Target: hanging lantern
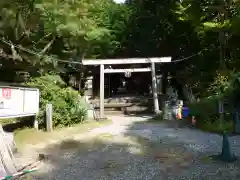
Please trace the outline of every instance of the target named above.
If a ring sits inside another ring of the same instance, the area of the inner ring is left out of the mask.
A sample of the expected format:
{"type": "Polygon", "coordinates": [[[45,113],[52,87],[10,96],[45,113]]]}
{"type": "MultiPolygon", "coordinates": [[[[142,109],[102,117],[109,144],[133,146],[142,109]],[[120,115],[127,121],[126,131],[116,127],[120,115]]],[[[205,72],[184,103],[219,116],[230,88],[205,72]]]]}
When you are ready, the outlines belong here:
{"type": "Polygon", "coordinates": [[[124,73],[124,74],[126,78],[130,78],[131,76],[131,72],[128,71],[124,73]]]}

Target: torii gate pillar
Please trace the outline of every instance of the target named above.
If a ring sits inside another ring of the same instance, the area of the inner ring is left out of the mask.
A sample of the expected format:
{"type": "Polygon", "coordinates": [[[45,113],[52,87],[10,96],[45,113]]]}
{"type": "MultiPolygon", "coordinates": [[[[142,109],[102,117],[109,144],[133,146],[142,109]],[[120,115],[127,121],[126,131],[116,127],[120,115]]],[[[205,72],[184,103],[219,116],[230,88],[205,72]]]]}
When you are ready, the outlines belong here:
{"type": "Polygon", "coordinates": [[[104,64],[100,64],[100,119],[104,118],[104,64]]]}
{"type": "Polygon", "coordinates": [[[158,114],[160,113],[159,106],[158,96],[156,78],[155,63],[153,62],[151,62],[151,66],[152,82],[152,92],[153,96],[154,108],[155,113],[158,114]]]}

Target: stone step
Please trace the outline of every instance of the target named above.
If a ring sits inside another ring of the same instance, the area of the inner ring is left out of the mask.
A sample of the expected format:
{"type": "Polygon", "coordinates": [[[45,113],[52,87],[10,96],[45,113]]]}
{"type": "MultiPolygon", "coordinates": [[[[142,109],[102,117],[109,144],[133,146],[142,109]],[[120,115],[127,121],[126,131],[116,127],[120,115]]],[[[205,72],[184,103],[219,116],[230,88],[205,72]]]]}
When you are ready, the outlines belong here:
{"type": "MultiPolygon", "coordinates": [[[[126,99],[122,98],[124,99],[105,99],[104,104],[105,109],[113,109],[122,110],[120,109],[125,108],[129,109],[134,108],[141,109],[147,107],[147,108],[151,108],[153,107],[153,103],[152,99],[148,98],[150,99],[142,98],[144,99],[126,99]]],[[[90,100],[90,102],[96,110],[100,108],[100,104],[98,99],[97,101],[96,99],[94,100],[90,100]]]]}
{"type": "Polygon", "coordinates": [[[111,107],[106,108],[105,106],[104,110],[107,111],[147,111],[147,110],[151,111],[153,110],[153,106],[132,106],[130,107],[123,107],[115,108],[113,107],[109,108],[111,107]]]}
{"type": "MultiPolygon", "coordinates": [[[[135,107],[149,107],[149,108],[153,106],[153,102],[148,102],[150,103],[105,103],[104,106],[105,109],[113,109],[111,108],[116,109],[128,108],[135,107]]],[[[100,108],[100,104],[99,103],[97,104],[93,104],[93,106],[95,109],[99,109],[100,108]]]]}
{"type": "MultiPolygon", "coordinates": [[[[137,106],[131,106],[133,107],[121,108],[105,108],[104,111],[105,115],[122,114],[152,114],[154,111],[152,106],[151,108],[142,106],[141,107],[137,106]]],[[[97,109],[95,110],[96,114],[99,114],[99,109],[97,109]]]]}
{"type": "MultiPolygon", "coordinates": [[[[104,99],[104,103],[106,104],[119,103],[133,103],[131,104],[136,103],[148,103],[152,102],[152,98],[150,97],[113,97],[115,98],[110,98],[104,99]]],[[[99,98],[94,98],[96,99],[88,100],[93,104],[99,104],[100,100],[99,98]]]]}

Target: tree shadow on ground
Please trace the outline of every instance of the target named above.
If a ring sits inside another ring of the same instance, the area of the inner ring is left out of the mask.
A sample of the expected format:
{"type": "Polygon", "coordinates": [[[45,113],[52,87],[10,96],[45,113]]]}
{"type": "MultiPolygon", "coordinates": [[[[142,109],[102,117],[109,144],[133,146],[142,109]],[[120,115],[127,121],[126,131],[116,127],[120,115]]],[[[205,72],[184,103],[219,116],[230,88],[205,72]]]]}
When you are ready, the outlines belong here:
{"type": "Polygon", "coordinates": [[[178,151],[170,151],[171,147],[167,145],[156,142],[152,142],[146,139],[137,136],[119,137],[115,138],[111,136],[107,136],[82,141],[69,139],[57,144],[47,147],[43,153],[47,154],[47,158],[40,172],[34,175],[32,179],[84,179],[88,180],[101,179],[162,179],[166,179],[169,173],[177,175],[182,170],[186,169],[191,163],[193,155],[184,153],[183,149],[179,147],[178,151]]]}
{"type": "MultiPolygon", "coordinates": [[[[222,148],[222,137],[221,135],[205,132],[194,128],[190,128],[183,124],[179,124],[174,121],[165,122],[163,121],[156,121],[151,118],[144,122],[137,121],[130,125],[125,133],[126,136],[132,136],[132,135],[144,137],[146,139],[151,139],[151,142],[157,142],[163,144],[161,148],[170,150],[167,152],[174,152],[175,155],[179,153],[183,156],[187,155],[191,157],[191,165],[188,166],[189,170],[196,174],[200,174],[198,178],[191,177],[194,179],[204,179],[213,178],[212,173],[223,177],[219,179],[224,179],[225,175],[221,175],[224,171],[226,174],[226,178],[235,179],[240,178],[240,149],[239,136],[229,137],[230,146],[233,153],[236,156],[237,160],[231,163],[221,161],[213,157],[220,155],[222,148]],[[174,126],[174,122],[176,123],[174,126]]],[[[185,177],[184,171],[179,173],[185,177]]],[[[179,180],[179,177],[175,178],[179,180]]],[[[189,178],[188,175],[186,177],[189,178]]]]}
{"type": "MultiPolygon", "coordinates": [[[[165,179],[180,179],[184,178],[193,179],[202,179],[211,178],[219,176],[223,179],[228,176],[232,179],[239,179],[239,161],[234,162],[233,164],[229,163],[216,162],[209,158],[210,155],[216,154],[216,151],[202,151],[200,145],[205,142],[196,142],[198,139],[193,142],[194,138],[198,138],[194,134],[190,134],[192,137],[181,136],[183,129],[177,130],[173,128],[167,128],[157,124],[140,122],[136,122],[129,126],[126,130],[123,135],[100,134],[96,137],[87,138],[81,140],[75,139],[68,139],[56,144],[50,145],[41,152],[45,154],[47,158],[39,171],[33,175],[32,179],[47,179],[51,180],[58,179],[58,180],[65,179],[99,180],[126,179],[150,179],[154,180],[165,179]],[[195,144],[195,150],[193,147],[195,144]]],[[[210,135],[208,139],[213,138],[210,135]]],[[[222,141],[219,139],[218,143],[222,141]]],[[[221,152],[218,148],[217,151],[221,152]]]]}

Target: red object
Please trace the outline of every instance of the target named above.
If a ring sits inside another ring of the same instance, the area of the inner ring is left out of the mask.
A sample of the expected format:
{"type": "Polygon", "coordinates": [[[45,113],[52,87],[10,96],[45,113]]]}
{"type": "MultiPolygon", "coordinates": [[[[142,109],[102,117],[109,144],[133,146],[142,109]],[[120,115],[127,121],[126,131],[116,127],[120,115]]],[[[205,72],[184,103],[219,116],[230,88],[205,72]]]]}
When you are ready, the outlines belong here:
{"type": "Polygon", "coordinates": [[[11,89],[7,88],[3,88],[2,91],[2,97],[7,99],[11,98],[11,89]]]}
{"type": "Polygon", "coordinates": [[[196,120],[195,116],[192,116],[192,125],[196,125],[196,120]]]}
{"type": "Polygon", "coordinates": [[[179,120],[183,119],[182,118],[182,111],[179,109],[178,108],[176,118],[179,120]]]}

